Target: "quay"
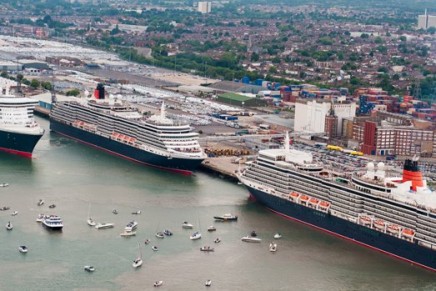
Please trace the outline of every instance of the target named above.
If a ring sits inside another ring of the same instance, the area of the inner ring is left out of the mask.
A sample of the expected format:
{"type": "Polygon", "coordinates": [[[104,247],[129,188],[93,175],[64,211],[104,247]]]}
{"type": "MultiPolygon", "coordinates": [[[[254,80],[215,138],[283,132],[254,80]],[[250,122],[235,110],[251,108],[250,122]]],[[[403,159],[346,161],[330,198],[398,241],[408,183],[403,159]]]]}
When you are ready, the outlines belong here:
{"type": "Polygon", "coordinates": [[[208,173],[213,173],[219,175],[219,176],[234,182],[238,181],[236,174],[239,168],[239,163],[232,162],[235,158],[234,156],[230,157],[227,156],[208,158],[204,160],[200,167],[201,170],[208,173]]]}

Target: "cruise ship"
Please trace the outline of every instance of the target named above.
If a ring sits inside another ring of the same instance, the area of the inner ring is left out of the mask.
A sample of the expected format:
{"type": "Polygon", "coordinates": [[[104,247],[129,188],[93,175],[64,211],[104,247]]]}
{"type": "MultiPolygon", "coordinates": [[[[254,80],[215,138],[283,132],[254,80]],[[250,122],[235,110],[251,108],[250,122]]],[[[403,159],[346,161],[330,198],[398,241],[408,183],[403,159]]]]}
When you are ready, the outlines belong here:
{"type": "Polygon", "coordinates": [[[76,101],[58,102],[54,99],[50,117],[50,130],[82,142],[86,144],[133,161],[187,175],[191,174],[201,163],[207,157],[198,142],[198,133],[194,132],[190,125],[170,119],[166,116],[164,103],[162,103],[160,114],[154,115],[147,118],[135,107],[121,100],[105,99],[103,90],[96,91],[96,98],[86,99],[76,101]]]}
{"type": "Polygon", "coordinates": [[[34,109],[38,102],[38,101],[30,98],[22,97],[16,97],[9,93],[9,88],[3,89],[0,88],[0,150],[6,152],[30,158],[36,145],[45,132],[36,122],[34,118],[34,109]]]}
{"type": "Polygon", "coordinates": [[[246,187],[254,199],[276,213],[290,219],[328,233],[432,271],[436,271],[436,193],[429,188],[420,171],[417,158],[406,160],[402,172],[388,168],[381,161],[376,165],[370,161],[366,167],[351,173],[338,173],[314,161],[310,153],[289,148],[289,137],[287,133],[284,149],[272,149],[259,151],[257,159],[237,174],[238,178],[246,187]]]}

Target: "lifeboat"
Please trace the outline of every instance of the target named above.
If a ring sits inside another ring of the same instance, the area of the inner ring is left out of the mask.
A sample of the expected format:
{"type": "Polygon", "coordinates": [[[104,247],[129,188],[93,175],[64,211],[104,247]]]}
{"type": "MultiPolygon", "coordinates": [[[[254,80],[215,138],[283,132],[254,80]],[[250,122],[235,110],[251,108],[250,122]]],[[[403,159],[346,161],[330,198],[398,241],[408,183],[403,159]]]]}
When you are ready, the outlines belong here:
{"type": "Polygon", "coordinates": [[[412,238],[415,235],[415,231],[411,229],[406,228],[402,231],[402,235],[406,237],[412,238]]]}
{"type": "Polygon", "coordinates": [[[302,195],[300,198],[301,202],[307,203],[309,199],[309,196],[306,195],[302,195]]]}
{"type": "Polygon", "coordinates": [[[319,204],[319,207],[325,209],[329,208],[330,207],[330,203],[325,201],[321,201],[319,204]]]}
{"type": "Polygon", "coordinates": [[[374,224],[375,228],[384,230],[385,226],[385,221],[384,221],[380,219],[376,219],[374,222],[374,224]]]}
{"type": "Polygon", "coordinates": [[[389,227],[387,228],[389,232],[394,234],[398,234],[400,230],[400,226],[395,224],[391,224],[387,226],[389,227]]]}
{"type": "Polygon", "coordinates": [[[365,225],[369,225],[371,223],[371,219],[370,217],[366,215],[362,215],[361,217],[360,215],[360,222],[365,225]]]}
{"type": "Polygon", "coordinates": [[[315,206],[319,203],[319,200],[313,197],[311,199],[310,197],[309,204],[311,204],[315,206]]]}
{"type": "Polygon", "coordinates": [[[291,192],[290,195],[290,199],[291,197],[294,201],[295,200],[301,195],[299,193],[295,192],[291,192]]]}

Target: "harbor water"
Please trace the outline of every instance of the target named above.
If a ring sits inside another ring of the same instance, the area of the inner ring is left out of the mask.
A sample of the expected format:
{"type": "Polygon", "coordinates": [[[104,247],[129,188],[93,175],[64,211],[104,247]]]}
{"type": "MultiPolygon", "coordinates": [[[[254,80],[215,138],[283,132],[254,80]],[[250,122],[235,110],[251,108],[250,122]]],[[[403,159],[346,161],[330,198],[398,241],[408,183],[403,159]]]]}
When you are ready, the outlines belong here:
{"type": "Polygon", "coordinates": [[[47,131],[36,147],[32,160],[0,153],[0,183],[10,183],[9,187],[0,188],[0,207],[9,206],[10,210],[0,212],[0,290],[152,290],[154,281],[163,280],[162,290],[205,290],[205,280],[210,279],[215,290],[436,290],[435,274],[422,269],[285,219],[272,213],[248,198],[248,193],[241,185],[199,172],[190,178],[141,165],[104,153],[48,131],[48,120],[37,119],[47,131]],[[49,232],[35,220],[39,213],[60,215],[64,221],[63,232],[49,232]],[[88,213],[98,222],[110,222],[116,224],[113,229],[98,230],[86,224],[88,213]],[[132,220],[138,221],[137,236],[121,237],[125,225],[132,220]],[[215,222],[212,216],[233,213],[239,217],[237,222],[215,222]],[[256,244],[242,242],[241,237],[249,234],[254,229],[263,242],[256,244]],[[268,247],[277,231],[284,237],[276,241],[279,249],[276,253],[269,252],[268,247]],[[132,262],[141,251],[144,262],[142,268],[132,269],[132,262]],[[156,238],[155,233],[169,228],[174,234],[163,239],[156,238]],[[192,241],[188,238],[195,230],[203,233],[200,240],[192,241]],[[199,248],[206,245],[216,248],[214,252],[202,253],[199,248]],[[184,221],[194,224],[194,230],[181,229],[184,221]],[[18,250],[19,245],[26,245],[30,251],[22,255],[18,250]],[[86,265],[93,265],[97,271],[88,273],[82,268],[86,265]],[[14,227],[11,232],[4,227],[10,220],[14,227]],[[218,229],[208,233],[207,228],[212,225],[218,229]],[[38,199],[44,199],[45,205],[37,206],[38,199]],[[218,245],[212,241],[218,237],[222,240],[218,245]],[[136,210],[142,210],[140,215],[132,215],[136,210]],[[158,252],[151,249],[152,245],[158,246],[158,252]],[[10,216],[15,209],[19,215],[10,216]],[[113,209],[119,210],[117,215],[112,213],[113,209]],[[143,244],[148,237],[150,244],[143,244]],[[51,210],[49,204],[56,204],[51,210]]]}

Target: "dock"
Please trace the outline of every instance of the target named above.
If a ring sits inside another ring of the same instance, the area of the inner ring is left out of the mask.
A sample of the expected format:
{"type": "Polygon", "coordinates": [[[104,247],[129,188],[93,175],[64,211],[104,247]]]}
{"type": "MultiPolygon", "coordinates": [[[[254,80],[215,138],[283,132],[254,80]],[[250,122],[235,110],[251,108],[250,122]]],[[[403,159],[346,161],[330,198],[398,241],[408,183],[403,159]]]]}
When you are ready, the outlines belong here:
{"type": "Polygon", "coordinates": [[[225,156],[221,157],[207,158],[201,165],[200,170],[210,173],[214,173],[222,176],[227,179],[231,181],[238,181],[237,176],[236,178],[236,173],[240,167],[238,163],[231,163],[236,157],[230,157],[225,156]]]}

